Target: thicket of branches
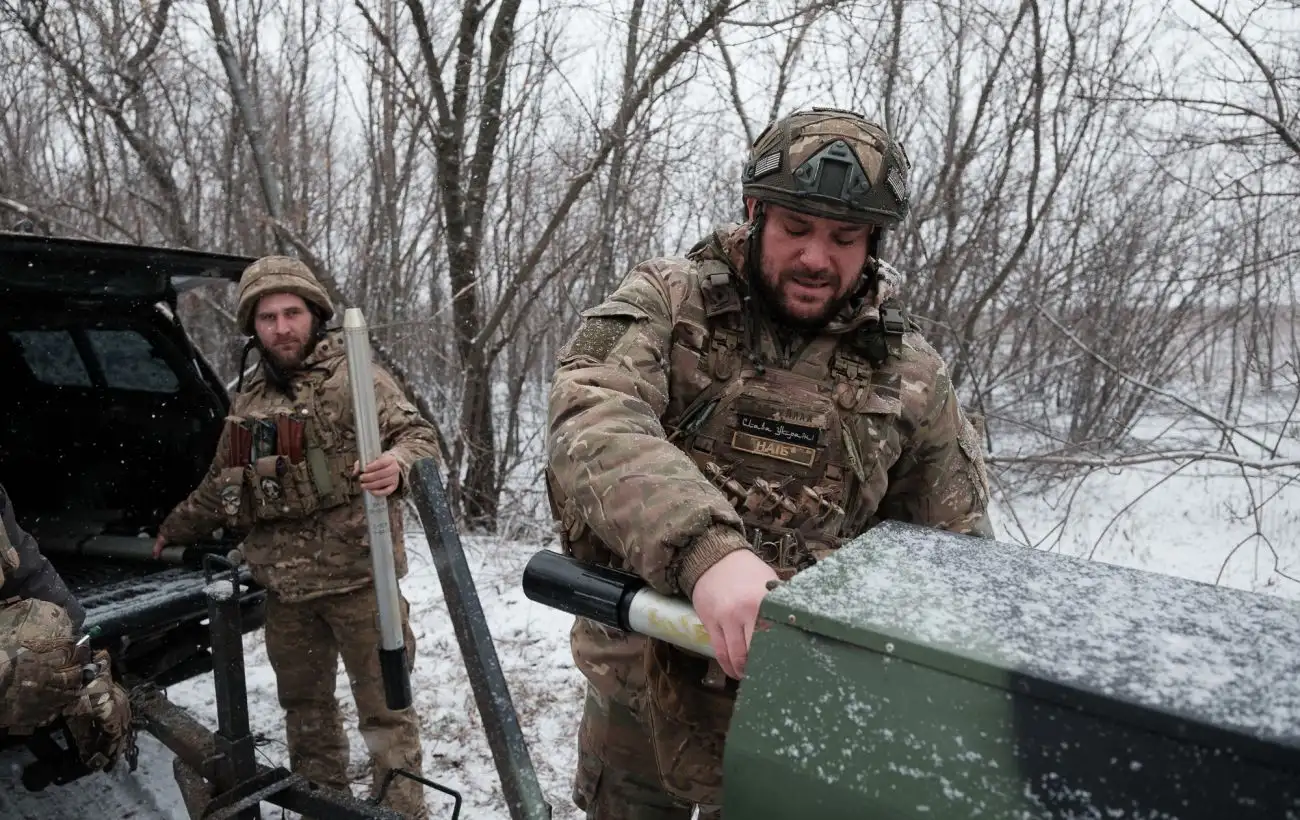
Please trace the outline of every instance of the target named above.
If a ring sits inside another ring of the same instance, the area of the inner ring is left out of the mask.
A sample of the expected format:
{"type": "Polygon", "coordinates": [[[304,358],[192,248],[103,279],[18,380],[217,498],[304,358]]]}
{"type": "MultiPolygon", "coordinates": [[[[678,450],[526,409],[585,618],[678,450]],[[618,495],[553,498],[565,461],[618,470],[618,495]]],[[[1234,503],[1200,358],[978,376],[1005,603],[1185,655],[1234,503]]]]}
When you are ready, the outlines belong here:
{"type": "MultiPolygon", "coordinates": [[[[1122,0],[1052,3],[1022,0],[632,0],[625,3],[405,0],[225,3],[215,0],[0,0],[0,223],[57,234],[255,254],[284,250],[310,258],[342,301],[365,308],[378,344],[441,427],[456,510],[470,526],[495,527],[515,493],[535,492],[539,402],[557,348],[574,331],[580,310],[602,298],[639,259],[685,250],[712,225],[740,214],[737,178],[744,147],[772,117],[809,104],[854,108],[882,121],[902,139],[915,166],[913,217],[889,240],[885,256],[908,275],[908,303],[951,364],[964,398],[988,417],[994,463],[1053,474],[1140,459],[1217,459],[1239,469],[1296,471],[1295,423],[1252,434],[1240,418],[1248,392],[1296,393],[1295,265],[1300,247],[1300,15],[1295,0],[1246,3],[1184,0],[1153,9],[1122,0]],[[1155,405],[1194,414],[1218,431],[1218,439],[1172,450],[1133,433],[1155,405]]],[[[234,376],[233,289],[185,296],[185,321],[219,370],[234,376]]]]}

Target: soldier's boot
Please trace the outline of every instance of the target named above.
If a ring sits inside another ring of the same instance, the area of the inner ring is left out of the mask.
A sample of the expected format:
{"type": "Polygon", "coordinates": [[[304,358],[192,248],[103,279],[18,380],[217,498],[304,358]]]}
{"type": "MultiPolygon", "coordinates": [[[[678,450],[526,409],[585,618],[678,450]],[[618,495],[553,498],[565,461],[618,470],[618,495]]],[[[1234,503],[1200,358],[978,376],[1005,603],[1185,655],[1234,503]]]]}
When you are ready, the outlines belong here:
{"type": "MultiPolygon", "coordinates": [[[[388,715],[400,715],[410,720],[400,722],[384,721],[385,725],[367,725],[367,719],[362,715],[362,735],[371,754],[374,774],[370,795],[378,794],[384,780],[392,769],[399,769],[422,777],[422,752],[414,708],[399,713],[385,710],[388,715]]],[[[411,820],[427,820],[429,816],[426,800],[425,787],[419,782],[399,774],[394,776],[387,788],[382,804],[399,812],[411,820]]]]}

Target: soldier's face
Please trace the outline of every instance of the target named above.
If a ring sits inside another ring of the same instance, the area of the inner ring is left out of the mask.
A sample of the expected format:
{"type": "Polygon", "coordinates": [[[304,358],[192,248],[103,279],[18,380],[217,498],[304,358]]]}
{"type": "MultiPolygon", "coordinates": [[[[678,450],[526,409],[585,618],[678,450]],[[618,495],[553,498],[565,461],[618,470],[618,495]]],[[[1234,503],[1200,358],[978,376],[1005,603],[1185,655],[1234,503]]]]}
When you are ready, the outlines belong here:
{"type": "Polygon", "coordinates": [[[262,347],[279,367],[291,369],[301,364],[306,354],[312,330],[313,317],[304,300],[295,294],[279,293],[266,295],[260,299],[255,314],[255,329],[262,347]]]}
{"type": "Polygon", "coordinates": [[[813,329],[822,327],[840,310],[858,283],[867,257],[871,227],[863,225],[806,215],[769,203],[765,209],[766,216],[761,241],[761,291],[780,320],[797,327],[813,329]]]}

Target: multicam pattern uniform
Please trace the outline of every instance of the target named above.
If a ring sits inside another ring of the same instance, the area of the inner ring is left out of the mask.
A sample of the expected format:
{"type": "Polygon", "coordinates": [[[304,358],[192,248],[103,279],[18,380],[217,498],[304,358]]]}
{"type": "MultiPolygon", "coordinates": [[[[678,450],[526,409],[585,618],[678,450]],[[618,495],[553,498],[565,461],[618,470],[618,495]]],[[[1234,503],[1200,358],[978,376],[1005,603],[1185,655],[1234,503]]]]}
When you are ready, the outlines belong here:
{"type": "MultiPolygon", "coordinates": [[[[227,525],[248,532],[241,549],[254,578],[269,591],[265,636],[285,714],[292,769],[331,788],[347,791],[347,744],[333,686],[340,654],[354,692],[362,735],[372,756],[375,785],[391,767],[421,772],[422,758],[417,717],[413,709],[393,713],[385,707],[377,652],[379,637],[367,528],[359,484],[352,472],[358,453],[342,333],[331,331],[318,343],[292,378],[292,397],[270,386],[260,372],[236,398],[205,480],[164,521],[159,531],[168,541],[187,542],[227,525]],[[245,421],[285,419],[304,422],[304,454],[280,473],[232,463],[231,439],[245,421]]],[[[405,489],[412,464],[424,457],[439,457],[436,435],[381,365],[373,364],[376,404],[383,448],[398,459],[405,489]]],[[[392,783],[384,803],[411,817],[426,817],[422,786],[401,776],[392,783]]],[[[407,573],[400,508],[395,494],[389,510],[398,578],[407,573]]],[[[408,662],[414,664],[415,646],[402,600],[408,662]]]]}
{"type": "MultiPolygon", "coordinates": [[[[744,227],[718,232],[683,259],[659,259],[638,266],[606,302],[584,313],[584,326],[562,354],[550,398],[549,483],[566,548],[581,559],[631,570],[664,594],[689,596],[700,575],[728,552],[749,547],[787,578],[885,517],[986,536],[988,484],[977,436],[961,410],[942,360],[916,331],[882,334],[881,307],[899,286],[888,267],[872,293],[811,338],[784,338],[747,307],[742,279],[744,227]]],[[[722,744],[735,691],[707,661],[658,642],[627,636],[578,618],[572,632],[572,653],[599,700],[639,712],[651,738],[610,738],[591,714],[584,715],[585,755],[652,747],[664,786],[685,802],[720,804],[722,744]]],[[[647,768],[626,755],[611,768],[647,768]]],[[[580,777],[577,800],[588,803],[581,781],[600,780],[590,772],[580,777]]]]}
{"type": "Polygon", "coordinates": [[[6,590],[0,602],[0,728],[14,735],[27,735],[63,716],[83,763],[95,770],[111,768],[121,754],[133,750],[128,693],[112,680],[109,653],[76,644],[74,635],[85,615],[51,565],[40,555],[34,539],[19,527],[5,491],[0,486],[0,590],[6,590]],[[38,584],[26,583],[9,594],[10,582],[38,580],[38,584]],[[93,664],[93,677],[86,683],[82,671],[93,664]],[[69,601],[76,607],[73,612],[59,600],[69,601]],[[27,573],[16,576],[25,566],[27,573]]]}

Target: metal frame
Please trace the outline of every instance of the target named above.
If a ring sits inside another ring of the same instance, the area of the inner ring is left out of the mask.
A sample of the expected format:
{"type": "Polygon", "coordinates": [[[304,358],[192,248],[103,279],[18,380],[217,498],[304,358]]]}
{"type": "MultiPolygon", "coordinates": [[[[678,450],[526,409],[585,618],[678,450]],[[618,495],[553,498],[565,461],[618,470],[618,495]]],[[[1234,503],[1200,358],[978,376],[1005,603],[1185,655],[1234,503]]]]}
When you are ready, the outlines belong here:
{"type": "Polygon", "coordinates": [[[236,566],[213,554],[205,559],[205,569],[218,722],[218,730],[213,733],[155,688],[147,685],[132,692],[134,721],[176,755],[174,766],[191,816],[208,820],[261,820],[260,803],[265,802],[323,820],[402,820],[403,815],[379,804],[394,778],[405,776],[454,799],[451,820],[458,820],[463,800],[457,791],[400,769],[389,772],[375,798],[366,801],[347,793],[324,787],[280,767],[271,768],[255,761],[255,739],[250,729],[240,623],[239,573],[236,566]],[[230,574],[214,578],[213,564],[225,564],[230,574]]]}

